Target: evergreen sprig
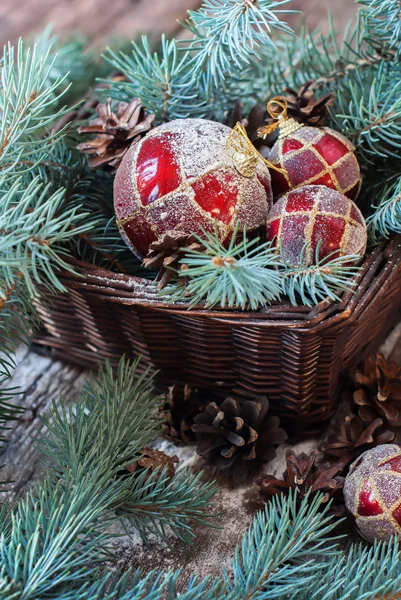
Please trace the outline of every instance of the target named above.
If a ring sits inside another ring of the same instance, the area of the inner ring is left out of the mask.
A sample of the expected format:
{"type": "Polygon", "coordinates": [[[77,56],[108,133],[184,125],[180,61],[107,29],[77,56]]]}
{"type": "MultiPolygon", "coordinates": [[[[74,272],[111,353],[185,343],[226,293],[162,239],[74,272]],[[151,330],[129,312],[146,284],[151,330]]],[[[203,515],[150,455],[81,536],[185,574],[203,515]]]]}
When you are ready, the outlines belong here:
{"type": "Polygon", "coordinates": [[[364,23],[364,39],[377,48],[382,54],[391,53],[391,57],[398,59],[401,51],[401,35],[400,12],[400,6],[398,0],[357,0],[360,5],[364,6],[369,10],[363,11],[364,23]]]}
{"type": "Polygon", "coordinates": [[[206,251],[189,250],[181,261],[185,275],[189,280],[187,285],[178,284],[176,291],[171,291],[173,300],[189,297],[192,306],[198,304],[205,298],[206,306],[238,307],[244,309],[248,306],[254,310],[280,297],[281,289],[281,277],[276,268],[279,263],[275,250],[269,243],[258,246],[259,239],[248,240],[244,231],[242,241],[237,241],[238,228],[237,226],[227,248],[219,241],[218,232],[211,234],[206,232],[200,237],[195,236],[204,247],[206,251]]]}
{"type": "Polygon", "coordinates": [[[233,69],[240,69],[249,63],[251,55],[257,57],[260,47],[275,48],[275,44],[271,36],[272,30],[281,31],[288,33],[293,30],[278,17],[285,13],[295,12],[280,8],[292,0],[260,0],[256,2],[249,0],[244,1],[234,0],[204,0],[202,6],[196,11],[188,11],[189,18],[184,25],[194,38],[186,41],[193,55],[190,63],[195,77],[206,72],[208,81],[212,80],[217,87],[224,85],[225,78],[230,75],[233,69]]]}
{"type": "Polygon", "coordinates": [[[49,61],[50,47],[43,55],[39,56],[37,47],[25,48],[21,39],[16,49],[10,44],[5,48],[0,73],[1,77],[0,104],[1,121],[0,128],[0,168],[8,173],[9,177],[16,176],[27,169],[24,161],[40,150],[42,157],[54,143],[57,136],[40,137],[52,123],[66,112],[66,107],[59,108],[59,102],[69,88],[64,85],[67,75],[63,74],[52,79],[50,75],[54,67],[56,57],[49,61]]]}
{"type": "Polygon", "coordinates": [[[229,308],[237,308],[255,310],[287,297],[294,306],[300,303],[307,306],[312,306],[325,299],[337,301],[341,292],[352,290],[356,284],[354,279],[359,269],[356,263],[360,260],[361,256],[351,255],[337,257],[329,256],[322,260],[319,257],[320,243],[316,249],[315,264],[305,267],[303,259],[308,249],[307,244],[302,251],[299,265],[292,265],[283,261],[275,246],[269,242],[260,245],[258,238],[248,240],[245,229],[242,235],[242,241],[238,241],[239,234],[237,226],[228,247],[220,242],[217,231],[213,234],[204,232],[201,237],[195,236],[205,250],[188,250],[180,261],[181,269],[178,274],[185,277],[162,292],[170,301],[189,300],[191,307],[204,302],[205,307],[219,306],[229,308]]]}
{"type": "Polygon", "coordinates": [[[145,524],[148,519],[150,531],[163,533],[170,521],[172,531],[187,539],[190,521],[208,522],[205,507],[215,491],[213,483],[198,485],[199,479],[191,481],[186,472],[168,481],[166,471],[152,473],[120,475],[121,466],[137,458],[142,447],[152,442],[161,428],[157,416],[161,401],[153,392],[153,379],[148,371],[142,371],[139,359],[131,365],[122,358],[115,378],[109,365],[101,370],[98,383],[88,382],[76,408],[71,401],[59,408],[54,404],[49,419],[44,419],[48,434],[37,441],[37,448],[44,455],[49,474],[46,480],[30,492],[11,512],[0,538],[0,598],[85,598],[90,586],[98,580],[98,563],[111,556],[106,528],[116,517],[117,510],[141,525],[141,531],[148,531],[145,524]],[[154,526],[159,518],[161,523],[159,530],[154,526]],[[149,509],[149,517],[145,517],[145,507],[149,509]],[[153,502],[156,488],[157,503],[153,502]],[[190,504],[189,493],[193,496],[190,504]]]}
{"type": "Polygon", "coordinates": [[[377,206],[374,207],[374,211],[367,221],[368,229],[373,239],[384,238],[388,238],[393,233],[397,234],[401,233],[401,179],[398,179],[395,184],[387,186],[384,190],[382,189],[380,193],[380,200],[377,206]]]}
{"type": "Polygon", "coordinates": [[[116,53],[109,49],[105,57],[114,68],[122,72],[126,76],[126,81],[109,81],[110,88],[106,93],[119,100],[126,99],[130,101],[133,97],[139,97],[148,110],[155,114],[158,122],[164,122],[179,118],[194,117],[205,117],[208,113],[208,103],[195,82],[193,71],[189,66],[189,52],[180,52],[176,40],[169,40],[162,36],[160,53],[152,51],[148,37],[143,36],[141,42],[132,42],[132,52],[130,56],[123,52],[116,53]]]}

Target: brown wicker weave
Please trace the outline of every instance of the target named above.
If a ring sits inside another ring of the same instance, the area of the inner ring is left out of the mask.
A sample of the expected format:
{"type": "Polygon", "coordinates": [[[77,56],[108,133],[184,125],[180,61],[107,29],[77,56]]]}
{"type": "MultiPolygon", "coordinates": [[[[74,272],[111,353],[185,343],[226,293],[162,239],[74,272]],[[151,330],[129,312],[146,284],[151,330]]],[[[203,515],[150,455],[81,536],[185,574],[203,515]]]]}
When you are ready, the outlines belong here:
{"type": "Polygon", "coordinates": [[[358,277],[358,287],[356,293],[346,293],[340,303],[324,302],[312,309],[281,304],[270,307],[258,313],[229,310],[188,309],[184,304],[166,304],[160,301],[151,283],[139,278],[118,274],[77,261],[73,263],[81,276],[64,273],[62,279],[69,293],[40,299],[37,304],[46,330],[36,341],[60,350],[63,357],[83,365],[91,366],[107,357],[116,362],[124,353],[132,357],[142,354],[146,362],[159,370],[163,383],[172,383],[178,380],[203,388],[233,390],[246,395],[264,394],[268,396],[277,413],[287,420],[307,425],[328,419],[334,411],[342,379],[347,370],[366,353],[375,350],[400,317],[401,299],[401,236],[377,248],[367,258],[358,277]]]}

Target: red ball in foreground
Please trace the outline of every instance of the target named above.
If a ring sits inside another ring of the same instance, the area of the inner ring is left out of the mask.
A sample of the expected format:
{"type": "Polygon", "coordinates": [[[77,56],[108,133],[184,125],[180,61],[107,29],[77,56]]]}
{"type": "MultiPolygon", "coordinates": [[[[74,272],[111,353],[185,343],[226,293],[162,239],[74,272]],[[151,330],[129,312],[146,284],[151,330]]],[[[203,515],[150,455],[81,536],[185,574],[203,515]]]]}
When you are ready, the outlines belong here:
{"type": "Polygon", "coordinates": [[[118,170],[115,180],[114,201],[117,222],[122,236],[133,252],[141,257],[146,256],[150,244],[168,231],[177,230],[187,233],[213,232],[217,222],[220,240],[224,242],[230,239],[236,223],[250,231],[254,230],[264,224],[272,202],[271,181],[268,167],[258,160],[251,176],[243,176],[238,169],[236,152],[226,145],[232,130],[225,125],[201,119],[183,119],[170,122],[154,129],[138,144],[130,148],[118,170]]]}
{"type": "Polygon", "coordinates": [[[359,164],[354,153],[355,148],[347,138],[332,129],[304,126],[276,141],[269,155],[269,162],[285,170],[284,174],[271,169],[272,182],[274,198],[277,199],[290,190],[307,185],[322,185],[340,192],[353,200],[357,198],[361,185],[361,176],[359,164]]]}
{"type": "Polygon", "coordinates": [[[389,539],[392,535],[396,534],[401,537],[401,448],[393,444],[385,444],[369,450],[363,454],[351,465],[349,473],[346,478],[344,488],[344,498],[347,509],[355,519],[356,527],[361,536],[370,542],[377,540],[381,541],[389,539]]]}
{"type": "Polygon", "coordinates": [[[320,261],[331,254],[331,258],[352,254],[363,256],[366,249],[367,239],[366,225],[363,217],[357,206],[350,199],[336,191],[320,186],[307,186],[292,191],[278,200],[269,213],[267,221],[267,241],[275,241],[276,246],[283,259],[290,264],[298,265],[302,262],[307,266],[315,264],[317,246],[320,242],[318,257],[320,261]],[[306,251],[302,254],[305,244],[308,244],[306,251]]]}

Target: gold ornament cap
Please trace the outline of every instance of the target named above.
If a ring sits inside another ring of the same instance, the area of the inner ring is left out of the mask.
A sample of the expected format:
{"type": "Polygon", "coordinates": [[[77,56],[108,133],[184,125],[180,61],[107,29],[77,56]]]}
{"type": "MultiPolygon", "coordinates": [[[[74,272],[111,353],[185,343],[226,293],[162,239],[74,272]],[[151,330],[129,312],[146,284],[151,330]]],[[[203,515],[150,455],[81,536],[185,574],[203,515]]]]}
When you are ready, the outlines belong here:
{"type": "Polygon", "coordinates": [[[269,101],[267,105],[267,110],[271,118],[275,119],[277,121],[270,125],[266,125],[258,130],[258,137],[265,139],[269,135],[279,127],[279,139],[283,139],[292,133],[303,127],[303,123],[299,123],[294,119],[288,116],[288,101],[282,96],[277,96],[269,101]]]}
{"type": "Polygon", "coordinates": [[[255,176],[257,169],[258,163],[264,163],[270,168],[275,170],[281,173],[285,173],[285,171],[268,161],[262,156],[251,142],[243,125],[239,122],[238,122],[227,139],[226,147],[232,151],[232,158],[236,169],[243,177],[251,178],[255,176]]]}

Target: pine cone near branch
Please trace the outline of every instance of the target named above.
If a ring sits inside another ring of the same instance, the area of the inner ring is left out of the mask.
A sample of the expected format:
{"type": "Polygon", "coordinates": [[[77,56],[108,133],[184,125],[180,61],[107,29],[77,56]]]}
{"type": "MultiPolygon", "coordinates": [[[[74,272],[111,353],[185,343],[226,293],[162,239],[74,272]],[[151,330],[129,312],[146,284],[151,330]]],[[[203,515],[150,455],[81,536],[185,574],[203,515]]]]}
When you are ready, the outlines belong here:
{"type": "Polygon", "coordinates": [[[89,121],[89,125],[78,127],[78,134],[96,134],[95,138],[79,144],[78,149],[89,156],[89,166],[94,169],[106,166],[116,169],[120,164],[125,154],[131,145],[138,142],[151,128],[156,115],[146,113],[137,97],[131,103],[119,102],[113,110],[111,97],[103,104],[98,104],[96,108],[97,117],[89,121]]]}
{"type": "MultiPolygon", "coordinates": [[[[283,474],[282,479],[278,479],[272,475],[265,475],[259,478],[256,482],[260,489],[260,495],[263,501],[267,502],[274,496],[280,494],[287,495],[290,490],[296,490],[300,503],[309,491],[312,496],[317,493],[322,493],[324,496],[324,503],[328,502],[338,491],[342,489],[344,482],[344,478],[339,475],[342,469],[341,465],[317,464],[318,451],[314,450],[308,455],[304,453],[297,455],[289,448],[286,453],[286,470],[283,474]]],[[[339,514],[343,509],[335,511],[339,514]]]]}
{"type": "Polygon", "coordinates": [[[341,465],[346,467],[368,449],[379,445],[388,443],[394,440],[395,436],[394,432],[384,429],[382,420],[378,418],[367,425],[357,416],[350,417],[348,415],[344,420],[338,434],[330,436],[325,444],[321,445],[320,449],[323,454],[324,459],[341,465]]]}
{"type": "Polygon", "coordinates": [[[284,442],[287,438],[285,431],[279,427],[280,421],[278,417],[268,415],[269,403],[267,397],[259,397],[251,401],[245,401],[228,398],[219,406],[214,402],[209,403],[202,414],[197,415],[194,419],[194,425],[191,429],[195,432],[198,442],[197,451],[200,456],[204,457],[207,463],[229,474],[235,483],[241,483],[246,479],[253,461],[257,459],[267,461],[272,459],[275,455],[275,447],[284,442]]]}
{"type": "Polygon", "coordinates": [[[192,429],[194,422],[194,417],[203,411],[205,407],[210,401],[210,397],[208,393],[194,389],[187,385],[178,384],[168,388],[163,414],[165,421],[162,426],[164,436],[174,442],[177,443],[183,442],[188,444],[196,441],[196,437],[192,429]]]}
{"type": "Polygon", "coordinates": [[[136,461],[125,466],[125,470],[131,473],[137,472],[136,471],[141,468],[148,469],[153,473],[158,468],[160,476],[164,468],[167,468],[167,475],[170,480],[174,476],[176,465],[179,461],[177,456],[172,457],[161,451],[151,448],[144,448],[141,452],[140,458],[136,461]]]}
{"type": "Polygon", "coordinates": [[[249,138],[252,142],[260,144],[260,139],[257,132],[264,125],[267,112],[265,107],[259,104],[255,105],[247,115],[244,115],[243,104],[239,100],[235,104],[233,109],[228,114],[225,120],[225,124],[231,128],[234,128],[239,121],[245,128],[249,138]]]}
{"type": "Polygon", "coordinates": [[[319,99],[314,99],[313,80],[309,80],[297,90],[287,87],[284,91],[286,95],[285,97],[288,103],[288,116],[293,118],[299,122],[311,126],[323,126],[328,116],[328,108],[333,105],[335,97],[335,93],[331,93],[319,99]]]}
{"type": "Polygon", "coordinates": [[[366,423],[372,422],[375,418],[381,418],[385,424],[396,427],[401,426],[401,369],[395,362],[387,362],[383,355],[379,353],[375,356],[368,357],[355,371],[351,372],[351,377],[354,388],[352,391],[352,402],[357,410],[360,418],[366,423]]]}
{"type": "Polygon", "coordinates": [[[163,289],[169,282],[180,267],[179,262],[184,255],[186,249],[201,251],[203,247],[192,234],[186,234],[177,230],[173,230],[166,233],[150,245],[147,257],[143,261],[142,266],[149,269],[158,269],[158,273],[156,277],[158,284],[158,289],[163,289]]]}

